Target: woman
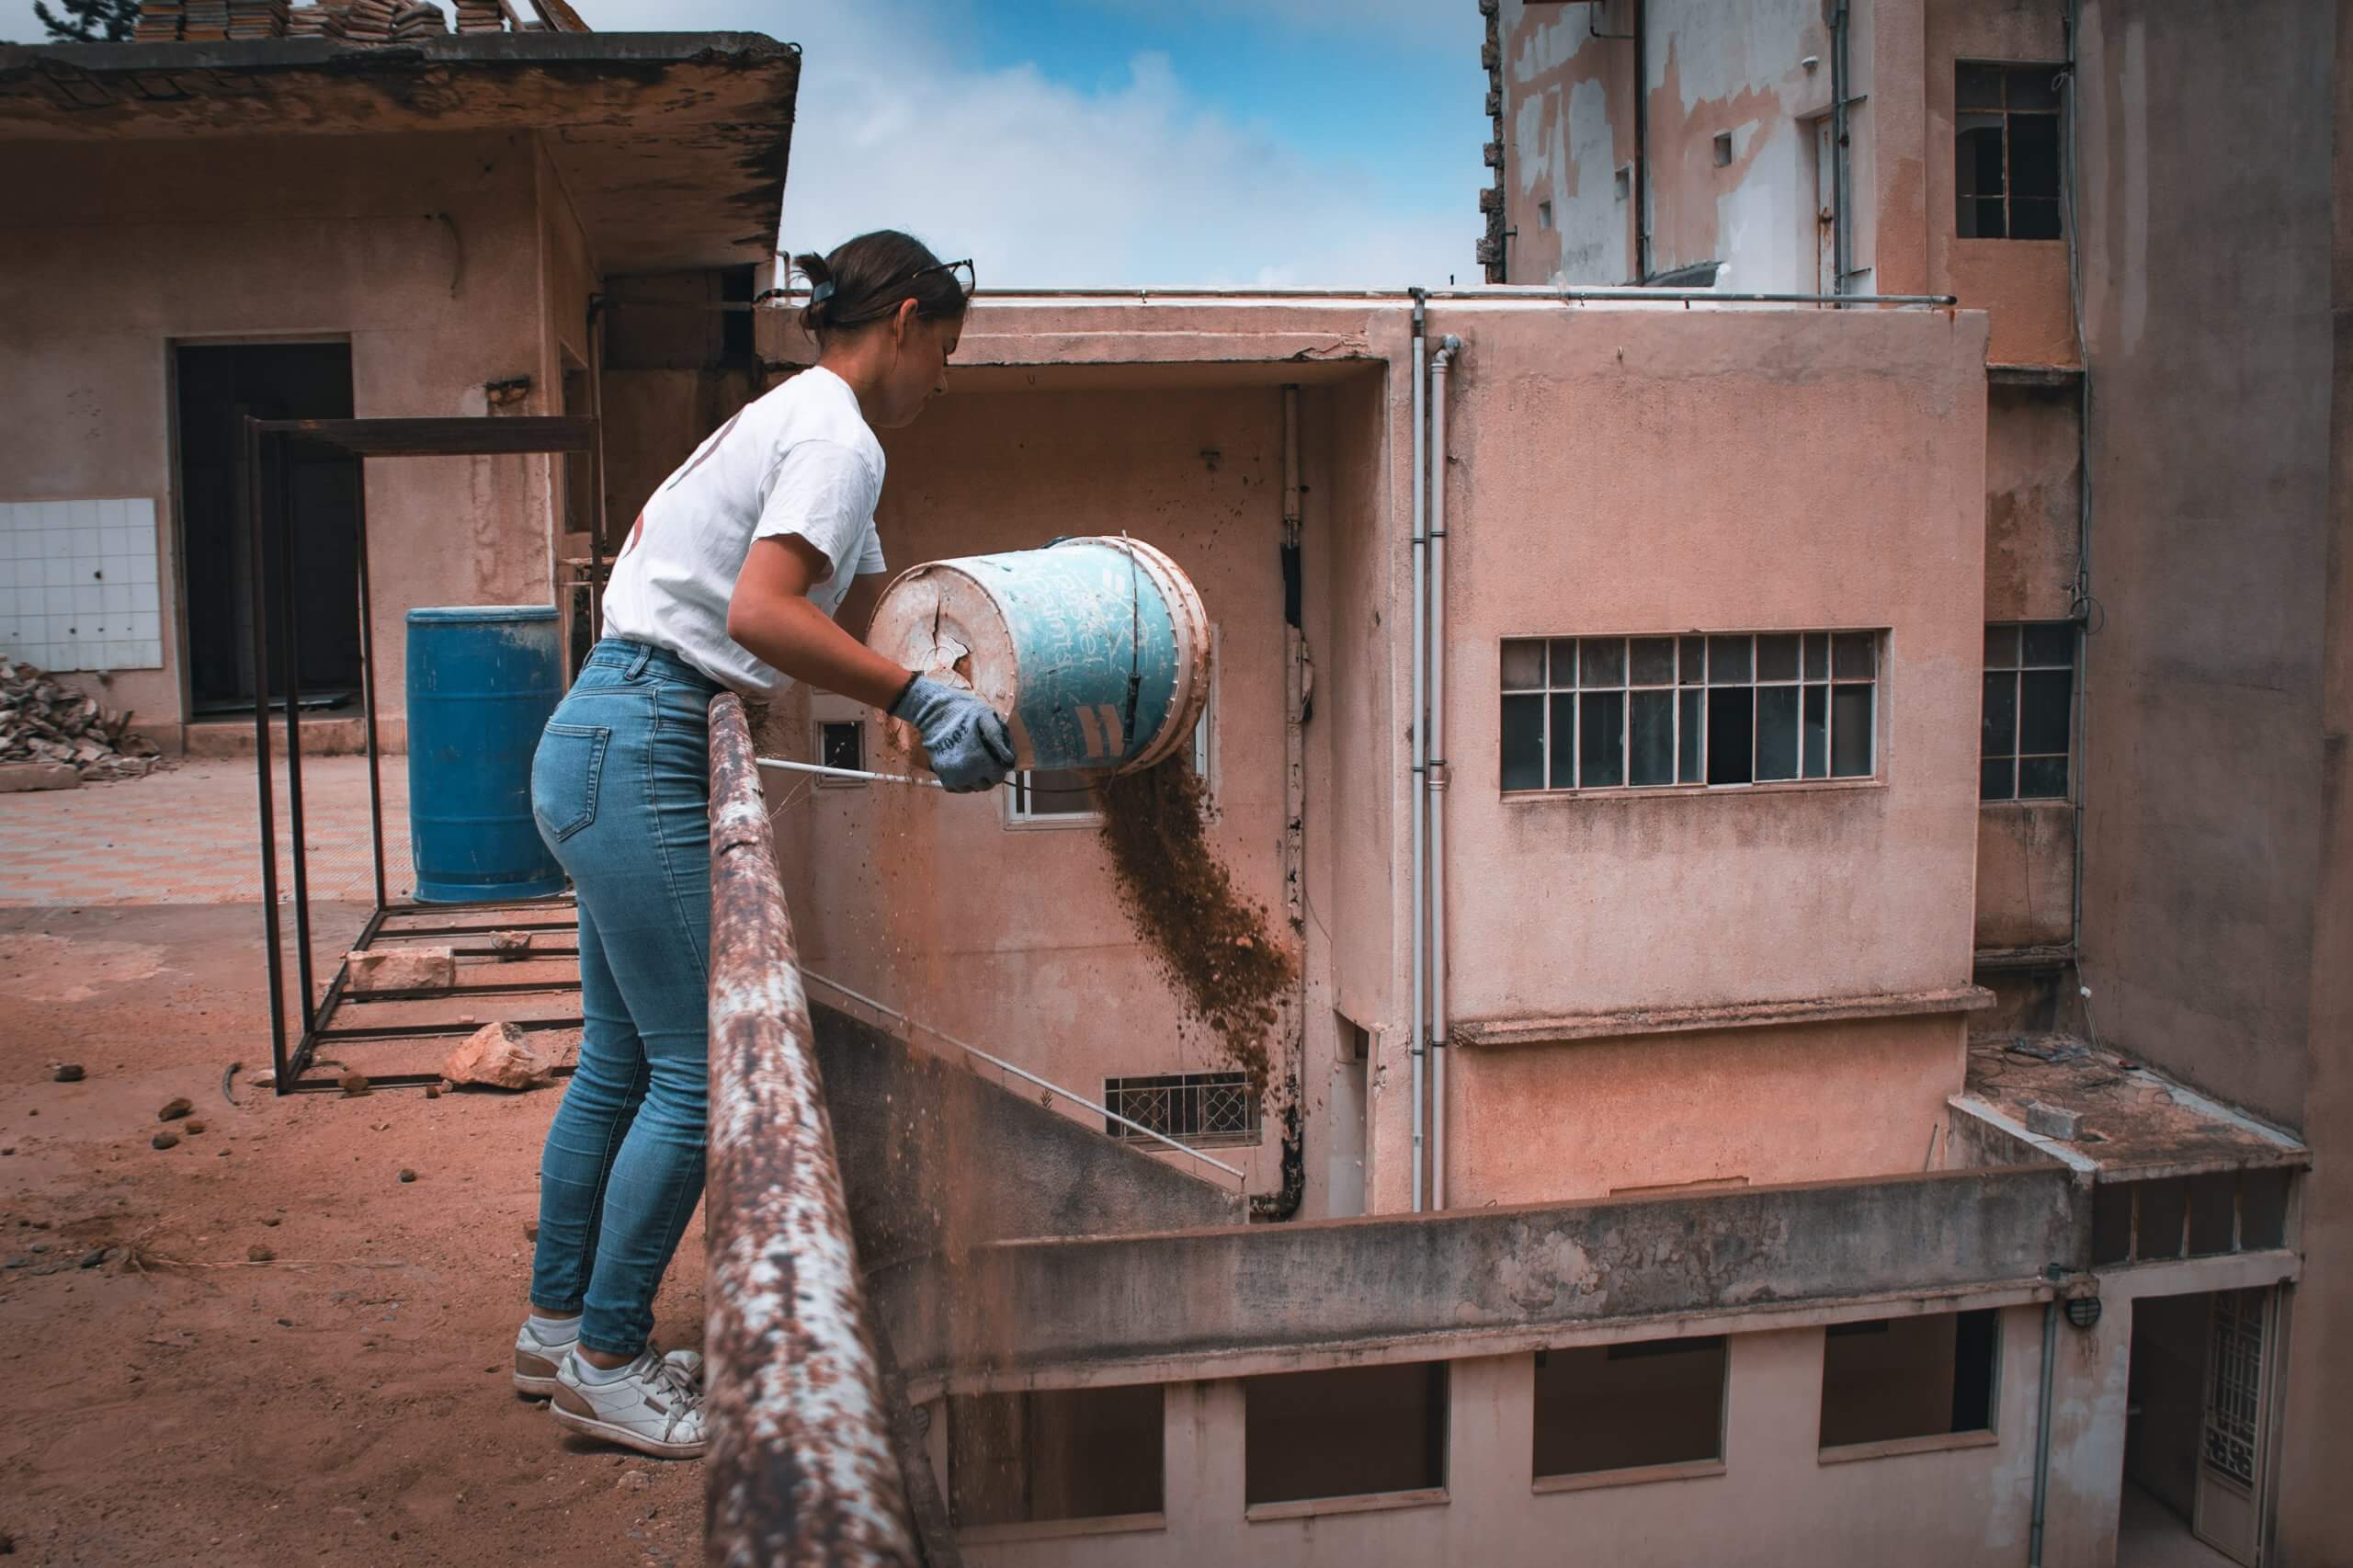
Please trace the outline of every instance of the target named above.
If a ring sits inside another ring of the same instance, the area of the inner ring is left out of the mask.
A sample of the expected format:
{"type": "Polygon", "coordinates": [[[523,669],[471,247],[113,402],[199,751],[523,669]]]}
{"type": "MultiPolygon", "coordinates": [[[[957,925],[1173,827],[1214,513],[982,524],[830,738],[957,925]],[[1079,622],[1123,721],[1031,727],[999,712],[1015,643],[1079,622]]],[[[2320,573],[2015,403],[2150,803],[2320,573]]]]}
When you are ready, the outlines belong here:
{"type": "Polygon", "coordinates": [[[988,790],[1015,760],[1003,720],[982,700],[892,664],[842,630],[832,618],[856,577],[885,569],[873,519],[885,459],[871,428],[908,426],[943,386],[969,301],[970,263],[943,264],[910,235],[883,230],[795,262],[813,286],[802,320],[820,347],[817,364],[741,410],[661,486],[633,524],[605,593],[603,637],[546,728],[534,762],[531,800],[539,828],[577,888],[584,1028],[578,1063],[545,1142],[530,1314],[517,1336],[515,1382],[568,1426],[658,1457],[693,1458],[703,1450],[699,1358],[652,1346],[652,1300],[703,1187],[707,1074],[706,991],[709,946],[708,702],[723,688],[767,699],[790,678],[858,699],[914,725],[941,781],[953,791],[988,790]]]}

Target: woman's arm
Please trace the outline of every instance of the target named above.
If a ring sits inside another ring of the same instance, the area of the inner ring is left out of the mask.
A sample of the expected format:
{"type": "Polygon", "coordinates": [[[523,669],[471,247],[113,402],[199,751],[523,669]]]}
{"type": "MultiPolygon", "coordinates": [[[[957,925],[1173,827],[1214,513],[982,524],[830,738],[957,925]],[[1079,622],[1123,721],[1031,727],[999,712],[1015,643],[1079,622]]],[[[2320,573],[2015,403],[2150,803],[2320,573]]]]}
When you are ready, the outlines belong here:
{"type": "Polygon", "coordinates": [[[755,539],[739,574],[730,602],[726,631],[733,639],[763,662],[785,675],[817,688],[846,695],[887,712],[915,674],[874,652],[839,625],[806,596],[831,565],[815,545],[794,534],[755,539]]]}

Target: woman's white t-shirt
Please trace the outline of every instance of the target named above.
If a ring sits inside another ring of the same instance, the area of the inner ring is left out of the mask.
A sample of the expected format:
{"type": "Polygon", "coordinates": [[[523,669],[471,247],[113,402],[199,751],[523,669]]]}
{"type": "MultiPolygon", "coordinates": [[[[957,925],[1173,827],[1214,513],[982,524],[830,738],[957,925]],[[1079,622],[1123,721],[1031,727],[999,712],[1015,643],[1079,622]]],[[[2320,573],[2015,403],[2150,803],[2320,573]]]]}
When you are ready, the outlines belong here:
{"type": "Polygon", "coordinates": [[[803,371],[739,411],[666,480],[643,507],[612,570],[604,598],[603,634],[667,649],[727,687],[755,697],[774,696],[787,679],[729,637],[726,617],[735,581],[755,540],[795,534],[813,545],[830,562],[831,572],[809,589],[811,602],[833,615],[857,575],[887,570],[873,517],[886,472],[884,455],[847,381],[820,366],[803,371]]]}

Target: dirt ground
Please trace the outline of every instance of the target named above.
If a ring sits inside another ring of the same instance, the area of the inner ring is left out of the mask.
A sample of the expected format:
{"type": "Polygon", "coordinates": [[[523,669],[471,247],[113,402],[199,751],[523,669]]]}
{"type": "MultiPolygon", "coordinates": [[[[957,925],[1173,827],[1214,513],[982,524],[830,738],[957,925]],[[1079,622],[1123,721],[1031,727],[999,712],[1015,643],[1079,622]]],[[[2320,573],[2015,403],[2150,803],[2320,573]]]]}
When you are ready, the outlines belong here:
{"type": "MultiPolygon", "coordinates": [[[[526,1299],[540,1143],[561,1093],[273,1096],[244,1081],[269,1062],[257,909],[227,903],[0,910],[0,1363],[12,1408],[0,1423],[0,1523],[18,1561],[41,1564],[451,1563],[691,1564],[701,1557],[701,1466],[627,1458],[569,1437],[508,1386],[511,1340],[526,1299]],[[177,1096],[194,1104],[176,1148],[153,1150],[158,1108],[177,1096]],[[53,1082],[57,1061],[83,1063],[83,1082],[53,1082]],[[229,1104],[222,1075],[231,1062],[245,1063],[229,1104]]],[[[698,1221],[656,1306],[665,1345],[700,1344],[702,1259],[698,1221]]],[[[365,911],[334,908],[318,946],[335,951],[365,911]]],[[[420,1043],[399,1066],[431,1067],[438,1050],[420,1043]]]]}

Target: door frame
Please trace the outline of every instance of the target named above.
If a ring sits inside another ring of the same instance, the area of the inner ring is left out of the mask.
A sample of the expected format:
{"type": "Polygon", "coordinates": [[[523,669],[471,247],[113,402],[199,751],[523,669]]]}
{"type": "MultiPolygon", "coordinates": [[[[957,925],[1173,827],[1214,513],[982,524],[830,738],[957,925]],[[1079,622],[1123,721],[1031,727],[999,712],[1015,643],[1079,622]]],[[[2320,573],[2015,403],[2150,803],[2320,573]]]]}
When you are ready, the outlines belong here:
{"type": "MultiPolygon", "coordinates": [[[[184,347],[343,346],[350,356],[355,417],[358,415],[359,365],[355,335],[347,330],[286,331],[230,334],[161,334],[166,471],[165,491],[169,516],[170,569],[168,575],[159,571],[159,580],[167,582],[173,597],[166,610],[172,623],[167,637],[174,658],[179,726],[183,738],[197,721],[189,646],[191,599],[188,582],[177,353],[184,347]]],[[[267,674],[256,672],[257,684],[267,688],[267,674]]],[[[266,704],[268,693],[264,688],[256,699],[266,704]]]]}

